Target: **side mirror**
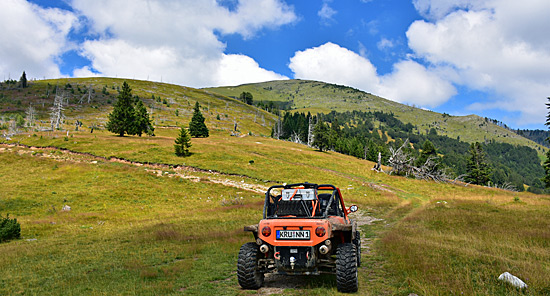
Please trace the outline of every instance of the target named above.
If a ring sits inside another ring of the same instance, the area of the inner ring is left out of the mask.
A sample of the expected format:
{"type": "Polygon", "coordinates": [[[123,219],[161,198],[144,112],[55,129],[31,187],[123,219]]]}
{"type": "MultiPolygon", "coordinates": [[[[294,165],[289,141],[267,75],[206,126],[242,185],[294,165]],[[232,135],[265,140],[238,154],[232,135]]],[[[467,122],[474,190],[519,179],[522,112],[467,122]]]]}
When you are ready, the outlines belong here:
{"type": "Polygon", "coordinates": [[[358,206],[357,205],[353,205],[349,207],[348,212],[348,213],[352,213],[357,211],[358,210],[358,206]]]}

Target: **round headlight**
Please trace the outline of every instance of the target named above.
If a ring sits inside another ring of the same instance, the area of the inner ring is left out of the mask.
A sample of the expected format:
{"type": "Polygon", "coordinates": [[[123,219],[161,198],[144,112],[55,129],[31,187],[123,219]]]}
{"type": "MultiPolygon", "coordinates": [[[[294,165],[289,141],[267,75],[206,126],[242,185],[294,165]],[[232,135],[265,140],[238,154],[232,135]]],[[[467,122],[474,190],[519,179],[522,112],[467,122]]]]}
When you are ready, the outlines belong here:
{"type": "Polygon", "coordinates": [[[263,227],[261,232],[264,237],[269,237],[271,234],[271,228],[269,226],[265,226],[263,227]]]}
{"type": "Polygon", "coordinates": [[[323,227],[320,226],[316,228],[315,232],[318,237],[321,237],[325,235],[326,233],[326,229],[323,227]]]}

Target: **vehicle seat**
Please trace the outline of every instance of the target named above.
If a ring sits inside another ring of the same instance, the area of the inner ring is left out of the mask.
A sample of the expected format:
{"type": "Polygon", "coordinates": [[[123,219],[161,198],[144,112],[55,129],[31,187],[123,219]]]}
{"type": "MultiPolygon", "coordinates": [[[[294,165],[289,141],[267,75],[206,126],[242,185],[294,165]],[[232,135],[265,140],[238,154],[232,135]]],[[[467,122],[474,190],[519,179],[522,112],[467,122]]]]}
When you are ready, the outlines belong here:
{"type": "MultiPolygon", "coordinates": [[[[333,195],[329,193],[322,193],[324,194],[319,194],[318,197],[320,205],[320,211],[319,215],[322,215],[325,211],[329,205],[330,197],[333,195]]],[[[328,213],[330,215],[336,215],[336,211],[334,205],[336,204],[334,200],[333,202],[328,213]]]]}

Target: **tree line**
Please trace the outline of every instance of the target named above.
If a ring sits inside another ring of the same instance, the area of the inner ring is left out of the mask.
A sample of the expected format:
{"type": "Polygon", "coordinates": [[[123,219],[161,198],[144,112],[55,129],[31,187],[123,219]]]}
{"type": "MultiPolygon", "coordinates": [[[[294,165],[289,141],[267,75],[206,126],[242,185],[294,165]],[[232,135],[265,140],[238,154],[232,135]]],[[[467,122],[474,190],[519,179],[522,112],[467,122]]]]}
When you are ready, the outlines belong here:
{"type": "Polygon", "coordinates": [[[525,146],[517,146],[505,143],[499,143],[494,140],[471,144],[439,134],[432,127],[427,134],[420,134],[417,127],[409,123],[405,124],[391,113],[363,111],[356,111],[338,112],[333,111],[327,114],[286,113],[278,119],[272,130],[272,137],[307,144],[322,150],[330,150],[376,162],[380,153],[382,163],[387,165],[392,151],[397,151],[406,142],[408,143],[401,150],[415,160],[414,166],[423,166],[428,158],[441,168],[450,172],[450,177],[466,176],[467,182],[489,186],[504,186],[521,191],[525,190],[524,184],[528,186],[527,190],[539,193],[544,190],[544,169],[541,165],[536,150],[525,146]]]}

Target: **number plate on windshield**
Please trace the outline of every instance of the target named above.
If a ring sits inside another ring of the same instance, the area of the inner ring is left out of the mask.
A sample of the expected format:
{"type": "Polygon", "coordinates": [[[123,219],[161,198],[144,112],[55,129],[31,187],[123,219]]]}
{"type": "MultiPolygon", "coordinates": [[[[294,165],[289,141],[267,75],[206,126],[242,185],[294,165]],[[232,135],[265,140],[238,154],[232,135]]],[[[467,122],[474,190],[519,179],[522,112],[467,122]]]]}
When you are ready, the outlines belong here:
{"type": "Polygon", "coordinates": [[[309,240],[310,238],[310,231],[308,230],[277,230],[276,233],[276,239],[279,240],[309,240]]]}

